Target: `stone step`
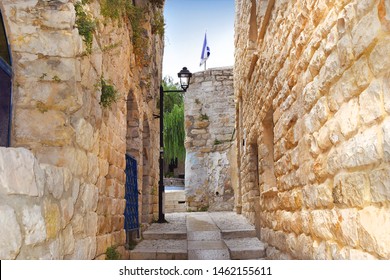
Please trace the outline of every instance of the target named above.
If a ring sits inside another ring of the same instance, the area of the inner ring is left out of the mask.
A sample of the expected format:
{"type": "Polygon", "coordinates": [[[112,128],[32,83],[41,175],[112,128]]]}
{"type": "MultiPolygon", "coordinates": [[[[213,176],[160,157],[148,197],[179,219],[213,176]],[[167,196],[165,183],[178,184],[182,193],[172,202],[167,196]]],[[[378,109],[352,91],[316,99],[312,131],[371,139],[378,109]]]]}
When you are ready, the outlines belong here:
{"type": "Polygon", "coordinates": [[[188,241],[188,259],[191,260],[229,260],[229,251],[225,243],[221,240],[216,240],[200,241],[188,241]]]}
{"type": "Polygon", "coordinates": [[[235,260],[241,260],[258,259],[266,257],[266,245],[255,237],[250,238],[245,238],[229,239],[223,240],[227,246],[229,250],[230,255],[230,259],[235,260]]]}
{"type": "Polygon", "coordinates": [[[253,229],[231,229],[221,230],[221,234],[223,239],[228,239],[247,238],[251,238],[256,237],[256,231],[253,227],[253,229]]]}
{"type": "Polygon", "coordinates": [[[166,232],[147,230],[149,231],[145,231],[142,235],[144,240],[183,240],[187,239],[187,235],[186,231],[174,231],[166,232]]]}
{"type": "Polygon", "coordinates": [[[133,260],[188,260],[187,241],[185,240],[143,240],[138,244],[134,250],[130,251],[130,259],[133,260]]]}

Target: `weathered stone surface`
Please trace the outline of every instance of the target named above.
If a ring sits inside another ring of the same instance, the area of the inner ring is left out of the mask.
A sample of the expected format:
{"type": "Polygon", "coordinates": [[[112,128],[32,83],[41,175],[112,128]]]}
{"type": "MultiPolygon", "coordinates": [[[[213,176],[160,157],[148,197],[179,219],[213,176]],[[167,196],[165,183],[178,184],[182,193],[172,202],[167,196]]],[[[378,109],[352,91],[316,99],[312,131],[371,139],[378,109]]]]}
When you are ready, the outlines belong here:
{"type": "Polygon", "coordinates": [[[88,184],[86,185],[81,186],[82,193],[80,203],[81,201],[81,210],[82,212],[95,211],[97,207],[98,197],[98,192],[97,188],[93,185],[88,184]]]}
{"type": "Polygon", "coordinates": [[[340,229],[342,237],[341,237],[344,242],[348,245],[352,247],[356,247],[357,246],[359,241],[357,222],[357,210],[355,209],[340,209],[339,211],[338,209],[339,217],[340,229]]]}
{"type": "Polygon", "coordinates": [[[69,198],[61,200],[60,202],[61,214],[61,222],[62,228],[65,228],[69,223],[73,216],[74,212],[74,205],[72,197],[69,197],[69,198]]]}
{"type": "Polygon", "coordinates": [[[68,259],[79,260],[88,260],[93,259],[96,254],[96,237],[87,237],[87,238],[76,240],[74,248],[74,253],[65,257],[68,259]]]}
{"type": "Polygon", "coordinates": [[[0,205],[0,224],[2,225],[0,228],[0,259],[13,259],[17,256],[22,245],[22,235],[21,230],[16,218],[15,211],[10,207],[6,205],[0,205]]]}
{"type": "Polygon", "coordinates": [[[46,235],[47,239],[53,239],[57,237],[59,233],[61,226],[61,219],[59,207],[55,204],[49,201],[45,201],[44,204],[44,215],[46,231],[46,235]]]}
{"type": "Polygon", "coordinates": [[[0,189],[7,194],[17,194],[37,197],[43,195],[44,187],[44,174],[32,153],[26,149],[21,148],[13,149],[0,147],[0,189]]]}
{"type": "Polygon", "coordinates": [[[60,255],[69,255],[73,253],[75,248],[75,239],[73,234],[73,230],[71,225],[69,225],[61,232],[60,237],[60,245],[62,250],[62,254],[60,255]]]}
{"type": "Polygon", "coordinates": [[[259,226],[262,238],[270,244],[268,252],[277,258],[284,258],[284,254],[294,258],[325,259],[387,259],[390,246],[387,237],[389,186],[390,139],[388,114],[390,110],[390,90],[388,72],[390,60],[389,49],[390,25],[387,1],[289,1],[258,1],[236,0],[234,89],[236,101],[237,160],[239,169],[239,201],[242,205],[242,214],[259,226]],[[255,21],[261,38],[251,38],[246,30],[252,29],[255,21]],[[274,189],[269,189],[267,169],[275,176],[274,189]],[[267,6],[270,20],[264,20],[258,11],[267,6]],[[268,115],[272,115],[272,121],[266,126],[268,115]],[[259,188],[261,196],[256,199],[256,192],[259,188]],[[252,59],[252,53],[256,54],[256,64],[252,59]],[[253,7],[258,13],[251,13],[253,7]]]}
{"type": "Polygon", "coordinates": [[[374,75],[378,75],[382,72],[385,71],[389,68],[390,64],[390,60],[389,56],[390,52],[390,37],[388,36],[383,40],[379,41],[377,45],[376,45],[371,53],[369,58],[370,66],[373,71],[374,75]]]}
{"type": "Polygon", "coordinates": [[[382,96],[383,96],[382,89],[382,85],[380,80],[374,80],[366,90],[362,92],[359,98],[360,112],[360,117],[363,124],[369,124],[377,120],[381,117],[383,113],[382,96]]]}
{"type": "Polygon", "coordinates": [[[358,24],[354,27],[351,34],[352,38],[353,49],[356,56],[358,56],[367,48],[372,44],[377,36],[379,31],[380,31],[381,27],[380,21],[378,17],[378,13],[376,9],[373,9],[372,11],[362,18],[358,24]]]}
{"type": "Polygon", "coordinates": [[[185,179],[187,206],[193,210],[205,209],[216,210],[232,210],[234,201],[234,193],[232,183],[229,174],[234,171],[230,169],[230,162],[228,155],[232,140],[234,128],[234,115],[235,109],[234,102],[232,102],[233,90],[231,86],[227,84],[223,85],[226,80],[231,82],[232,74],[222,76],[218,74],[221,70],[231,72],[228,67],[220,69],[216,68],[194,74],[194,80],[185,96],[186,140],[186,181],[185,179]],[[207,77],[207,82],[195,77],[207,77]],[[209,94],[202,94],[207,91],[209,94]]]}
{"type": "Polygon", "coordinates": [[[15,116],[16,114],[15,121],[16,135],[17,141],[21,143],[36,142],[41,142],[45,144],[57,146],[69,144],[73,135],[73,131],[68,124],[67,116],[63,112],[51,110],[43,104],[40,105],[37,105],[38,109],[16,109],[15,116]]]}
{"type": "Polygon", "coordinates": [[[386,162],[390,162],[390,123],[390,118],[388,118],[384,120],[382,129],[383,133],[383,140],[384,144],[383,148],[384,152],[384,160],[385,158],[386,162]]]}
{"type": "Polygon", "coordinates": [[[88,123],[85,119],[81,119],[75,124],[76,140],[77,144],[82,148],[90,152],[93,146],[94,137],[93,132],[94,134],[93,128],[90,123],[88,123]]]}
{"type": "Polygon", "coordinates": [[[374,202],[382,202],[389,201],[390,199],[390,169],[387,167],[379,169],[377,169],[372,171],[369,175],[372,200],[374,202]]]}
{"type": "MultiPolygon", "coordinates": [[[[350,136],[357,130],[359,122],[359,104],[357,99],[353,99],[348,102],[349,103],[344,104],[336,114],[335,116],[340,127],[340,130],[343,136],[348,138],[350,136]]],[[[363,113],[360,114],[363,116],[363,113]]]]}
{"type": "Polygon", "coordinates": [[[342,173],[335,176],[335,180],[333,192],[333,198],[336,204],[341,204],[352,207],[363,207],[368,204],[371,200],[370,190],[368,176],[363,173],[355,172],[357,173],[352,173],[344,174],[342,173]]]}
{"type": "Polygon", "coordinates": [[[81,150],[73,148],[65,147],[48,147],[43,150],[38,154],[38,158],[40,162],[54,165],[62,167],[66,167],[70,169],[73,175],[79,176],[87,173],[88,167],[88,159],[86,153],[81,150]]]}
{"type": "Polygon", "coordinates": [[[24,241],[27,245],[40,243],[46,239],[46,231],[45,222],[42,213],[41,206],[36,205],[32,207],[27,207],[23,209],[23,214],[22,219],[24,227],[25,235],[25,241],[24,241]]]}
{"type": "Polygon", "coordinates": [[[46,187],[53,196],[54,198],[59,199],[62,197],[64,190],[64,176],[63,169],[55,166],[44,164],[40,164],[41,168],[44,170],[46,177],[46,181],[45,183],[46,187]]]}
{"type": "Polygon", "coordinates": [[[11,146],[24,147],[29,149],[0,148],[0,197],[14,208],[21,230],[13,235],[24,242],[22,246],[12,241],[5,248],[10,254],[1,258],[38,259],[53,259],[74,258],[91,259],[95,258],[94,240],[97,235],[97,203],[99,195],[105,198],[106,190],[98,193],[98,186],[106,183],[106,179],[114,181],[112,192],[98,211],[107,218],[105,230],[110,237],[114,246],[123,245],[125,241],[123,226],[125,172],[126,165],[125,154],[131,154],[138,162],[138,183],[142,192],[139,203],[140,211],[147,213],[146,222],[151,222],[157,210],[158,197],[149,190],[158,184],[157,172],[159,151],[158,144],[158,123],[152,121],[162,74],[163,37],[153,33],[151,23],[162,10],[154,5],[146,5],[142,13],[146,16],[142,34],[145,45],[137,51],[128,34],[134,32],[131,25],[107,21],[100,12],[101,8],[99,1],[83,1],[82,8],[97,26],[92,35],[92,47],[90,55],[86,52],[87,46],[76,22],[75,1],[62,0],[56,1],[5,1],[0,3],[12,54],[13,85],[11,146]],[[101,85],[102,79],[118,93],[118,100],[106,108],[100,104],[103,89],[101,85]],[[147,178],[147,183],[142,191],[143,178],[147,178]],[[40,205],[42,213],[40,217],[38,209],[34,205],[40,205]],[[78,251],[74,249],[79,245],[83,248],[78,251]]]}
{"type": "Polygon", "coordinates": [[[355,136],[349,140],[343,143],[337,148],[332,151],[329,155],[328,160],[328,165],[329,169],[332,173],[339,169],[346,168],[352,168],[372,164],[378,162],[381,158],[380,149],[381,145],[378,138],[378,127],[373,127],[366,130],[362,133],[355,136]]]}
{"type": "Polygon", "coordinates": [[[390,241],[390,215],[388,209],[384,208],[379,208],[372,206],[370,206],[358,212],[358,228],[360,244],[363,249],[369,252],[375,253],[384,258],[387,259],[390,257],[390,249],[388,245],[390,241]]]}

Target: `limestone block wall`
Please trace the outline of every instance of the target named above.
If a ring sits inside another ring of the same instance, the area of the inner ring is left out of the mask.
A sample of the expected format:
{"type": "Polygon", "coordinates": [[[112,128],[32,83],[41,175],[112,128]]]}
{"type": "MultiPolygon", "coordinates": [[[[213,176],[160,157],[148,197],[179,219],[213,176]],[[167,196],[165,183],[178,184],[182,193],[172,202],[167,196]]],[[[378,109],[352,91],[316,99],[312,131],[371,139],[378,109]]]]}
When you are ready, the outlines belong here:
{"type": "Polygon", "coordinates": [[[186,138],[185,142],[186,150],[185,175],[185,187],[187,204],[187,208],[191,210],[232,210],[234,205],[234,187],[231,180],[230,170],[229,152],[232,146],[234,137],[234,126],[235,112],[232,67],[226,68],[214,68],[206,71],[195,73],[193,76],[191,85],[185,95],[185,126],[186,138]]]}
{"type": "Polygon", "coordinates": [[[110,246],[117,248],[125,259],[126,234],[124,230],[125,154],[129,153],[138,160],[138,173],[140,222],[151,222],[157,207],[157,198],[153,191],[158,186],[158,126],[153,117],[161,74],[161,67],[163,44],[161,36],[152,31],[152,22],[162,8],[146,1],[137,1],[143,15],[139,22],[144,36],[142,59],[135,49],[132,23],[127,19],[112,19],[102,15],[100,2],[92,0],[82,6],[83,11],[93,23],[91,52],[76,23],[75,1],[3,0],[0,4],[12,53],[13,65],[13,105],[11,146],[20,148],[1,149],[0,162],[0,202],[2,223],[0,254],[2,259],[104,259],[106,250],[110,246]],[[117,91],[117,100],[107,107],[101,105],[102,79],[117,91]]]}
{"type": "Polygon", "coordinates": [[[390,6],[387,0],[340,0],[294,1],[278,0],[272,1],[236,0],[235,42],[236,46],[235,83],[235,94],[237,101],[237,146],[242,209],[243,213],[255,223],[262,240],[269,244],[268,258],[321,259],[390,259],[389,145],[390,49],[390,6]]]}

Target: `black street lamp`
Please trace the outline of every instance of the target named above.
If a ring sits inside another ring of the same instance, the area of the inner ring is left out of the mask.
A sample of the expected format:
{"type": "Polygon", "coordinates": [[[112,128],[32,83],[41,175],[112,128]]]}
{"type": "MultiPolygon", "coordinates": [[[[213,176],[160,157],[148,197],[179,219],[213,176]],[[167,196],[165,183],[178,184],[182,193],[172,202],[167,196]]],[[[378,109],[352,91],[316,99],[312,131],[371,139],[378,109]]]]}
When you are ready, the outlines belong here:
{"type": "Polygon", "coordinates": [[[163,181],[164,159],[164,147],[163,128],[164,130],[163,124],[164,102],[164,93],[169,92],[181,92],[185,93],[189,86],[191,77],[192,77],[192,73],[185,67],[177,74],[180,79],[180,85],[182,90],[164,90],[161,84],[160,87],[160,150],[159,165],[160,169],[159,188],[159,214],[158,223],[164,223],[166,222],[165,218],[165,214],[163,210],[163,205],[164,185],[163,181]]]}

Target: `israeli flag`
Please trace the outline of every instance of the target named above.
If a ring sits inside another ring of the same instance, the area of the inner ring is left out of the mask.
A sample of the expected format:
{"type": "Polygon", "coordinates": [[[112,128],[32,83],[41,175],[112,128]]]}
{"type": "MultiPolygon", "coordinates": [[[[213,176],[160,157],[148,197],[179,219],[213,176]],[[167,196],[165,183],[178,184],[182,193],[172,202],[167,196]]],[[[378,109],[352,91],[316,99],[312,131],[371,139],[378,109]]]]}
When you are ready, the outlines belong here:
{"type": "Polygon", "coordinates": [[[210,49],[207,43],[207,37],[205,32],[204,42],[203,44],[201,57],[200,66],[202,66],[205,62],[206,64],[206,61],[210,55],[210,49]]]}

